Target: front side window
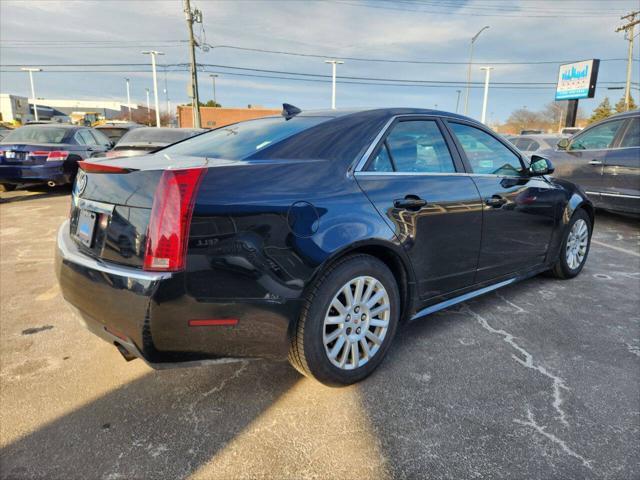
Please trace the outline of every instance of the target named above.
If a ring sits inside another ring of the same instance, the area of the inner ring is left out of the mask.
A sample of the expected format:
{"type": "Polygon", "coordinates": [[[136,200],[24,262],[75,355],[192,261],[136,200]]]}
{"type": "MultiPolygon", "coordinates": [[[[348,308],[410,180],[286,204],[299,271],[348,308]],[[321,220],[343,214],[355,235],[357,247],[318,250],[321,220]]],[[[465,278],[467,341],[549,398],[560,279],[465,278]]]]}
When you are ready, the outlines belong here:
{"type": "Polygon", "coordinates": [[[615,138],[618,131],[624,122],[622,119],[604,123],[589,129],[574,137],[569,146],[569,150],[590,150],[607,149],[612,147],[615,138]]]}
{"type": "Polygon", "coordinates": [[[453,160],[444,138],[436,122],[432,120],[413,120],[398,122],[386,139],[385,146],[374,159],[369,170],[386,171],[378,168],[388,168],[387,165],[392,165],[394,170],[398,172],[433,173],[451,173],[455,172],[453,160]],[[388,161],[380,155],[390,157],[388,161]]]}
{"type": "Polygon", "coordinates": [[[490,174],[506,176],[519,176],[523,169],[519,157],[503,144],[494,137],[480,129],[468,125],[450,122],[449,125],[462,147],[471,166],[473,173],[482,174],[490,174]]]}
{"type": "MultiPolygon", "coordinates": [[[[271,117],[241,122],[220,128],[164,149],[162,154],[173,155],[181,155],[239,160],[245,158],[298,133],[331,119],[331,117],[311,117],[297,116],[288,120],[282,117],[271,117]]],[[[126,137],[133,133],[129,133],[126,137]]]]}
{"type": "Polygon", "coordinates": [[[624,134],[624,135],[620,144],[620,147],[624,148],[635,147],[640,147],[640,117],[631,118],[631,122],[624,134]]]}

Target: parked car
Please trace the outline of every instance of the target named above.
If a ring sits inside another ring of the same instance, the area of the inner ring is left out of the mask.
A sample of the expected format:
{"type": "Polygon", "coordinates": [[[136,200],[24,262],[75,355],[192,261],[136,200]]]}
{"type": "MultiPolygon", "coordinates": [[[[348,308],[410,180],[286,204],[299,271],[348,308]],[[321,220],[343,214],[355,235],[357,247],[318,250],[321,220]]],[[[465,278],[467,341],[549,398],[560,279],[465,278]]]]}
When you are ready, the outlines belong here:
{"type": "Polygon", "coordinates": [[[563,135],[571,136],[583,130],[581,127],[564,127],[566,128],[562,128],[561,133],[563,135]]]}
{"type": "Polygon", "coordinates": [[[143,127],[143,125],[131,122],[107,122],[102,124],[95,127],[98,130],[105,135],[115,144],[128,132],[133,129],[143,127]]]}
{"type": "Polygon", "coordinates": [[[123,156],[128,157],[146,154],[206,131],[202,129],[172,128],[143,127],[130,130],[124,134],[111,151],[105,155],[109,157],[119,157],[123,156]]]}
{"type": "Polygon", "coordinates": [[[83,162],[74,188],[71,215],[58,232],[56,269],[64,298],[75,307],[91,330],[118,348],[127,360],[139,357],[158,368],[206,358],[288,356],[292,365],[304,374],[329,385],[351,384],[369,375],[383,359],[401,322],[415,319],[548,270],[559,279],[577,276],[587,260],[595,210],[587,197],[572,183],[547,176],[554,169],[548,160],[534,155],[531,164],[511,145],[479,122],[456,114],[420,109],[391,109],[303,112],[286,105],[282,117],[267,117],[225,126],[139,158],[100,159],[83,162]]]}
{"type": "Polygon", "coordinates": [[[77,162],[108,150],[112,145],[108,138],[93,128],[56,124],[35,124],[21,127],[12,131],[0,141],[0,187],[4,190],[12,190],[21,184],[46,184],[50,187],[72,183],[77,171],[77,162]]]}
{"type": "Polygon", "coordinates": [[[580,185],[593,201],[596,207],[629,214],[640,214],[640,110],[615,115],[590,126],[569,139],[561,139],[556,148],[540,152],[541,155],[546,156],[554,162],[556,169],[554,176],[565,179],[580,185]]]}
{"type": "Polygon", "coordinates": [[[543,133],[542,130],[532,129],[523,129],[525,130],[521,130],[520,135],[524,135],[541,134],[543,133]]]}
{"type": "Polygon", "coordinates": [[[508,139],[521,151],[528,154],[541,150],[545,150],[554,148],[559,140],[564,137],[558,135],[535,134],[531,135],[512,136],[508,139]]]}

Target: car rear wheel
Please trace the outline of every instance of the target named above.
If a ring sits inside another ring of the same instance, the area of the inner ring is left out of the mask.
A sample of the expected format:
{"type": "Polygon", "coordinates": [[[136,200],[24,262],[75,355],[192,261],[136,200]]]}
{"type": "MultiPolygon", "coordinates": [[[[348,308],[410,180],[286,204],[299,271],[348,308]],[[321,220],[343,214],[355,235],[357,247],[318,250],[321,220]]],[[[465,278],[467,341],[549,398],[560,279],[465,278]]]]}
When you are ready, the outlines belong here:
{"type": "Polygon", "coordinates": [[[346,258],[330,268],[318,280],[307,297],[302,313],[292,333],[289,354],[290,363],[301,373],[330,386],[348,385],[364,379],[380,364],[394,337],[398,322],[400,306],[400,296],[394,276],[386,265],[372,256],[359,254],[346,258]]]}
{"type": "Polygon", "coordinates": [[[558,260],[551,270],[550,273],[557,278],[564,279],[572,278],[576,276],[580,273],[586,262],[590,247],[592,228],[590,218],[585,210],[579,209],[574,214],[566,230],[558,260]]]}
{"type": "Polygon", "coordinates": [[[1,184],[0,185],[0,192],[5,192],[12,191],[16,189],[16,185],[13,184],[9,184],[3,183],[1,184]]]}

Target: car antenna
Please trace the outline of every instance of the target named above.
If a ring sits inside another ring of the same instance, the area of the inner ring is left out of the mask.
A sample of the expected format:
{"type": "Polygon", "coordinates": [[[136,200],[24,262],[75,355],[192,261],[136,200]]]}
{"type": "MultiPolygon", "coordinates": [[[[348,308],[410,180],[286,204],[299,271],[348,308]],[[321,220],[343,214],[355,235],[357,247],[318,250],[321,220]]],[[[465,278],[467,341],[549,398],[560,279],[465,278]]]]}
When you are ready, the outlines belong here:
{"type": "Polygon", "coordinates": [[[287,103],[283,103],[283,109],[281,113],[283,117],[287,120],[288,120],[292,118],[302,112],[303,111],[299,108],[293,105],[287,103]]]}

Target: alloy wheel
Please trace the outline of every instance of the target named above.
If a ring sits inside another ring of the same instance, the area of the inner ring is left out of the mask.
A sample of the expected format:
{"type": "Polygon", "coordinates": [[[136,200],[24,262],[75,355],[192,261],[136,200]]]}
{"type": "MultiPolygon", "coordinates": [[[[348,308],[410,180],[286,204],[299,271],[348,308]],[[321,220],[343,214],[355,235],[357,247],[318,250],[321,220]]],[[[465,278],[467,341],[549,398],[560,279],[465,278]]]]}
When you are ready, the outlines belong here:
{"type": "Polygon", "coordinates": [[[566,244],[566,257],[567,265],[573,270],[577,269],[585,259],[587,251],[589,231],[587,224],[584,219],[578,219],[573,225],[569,233],[566,244]]]}

